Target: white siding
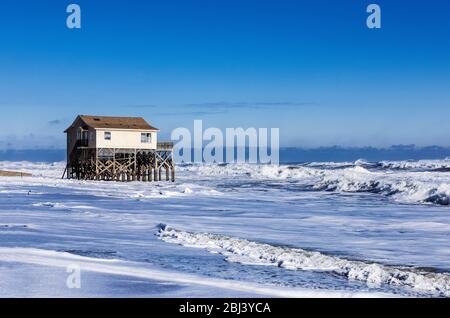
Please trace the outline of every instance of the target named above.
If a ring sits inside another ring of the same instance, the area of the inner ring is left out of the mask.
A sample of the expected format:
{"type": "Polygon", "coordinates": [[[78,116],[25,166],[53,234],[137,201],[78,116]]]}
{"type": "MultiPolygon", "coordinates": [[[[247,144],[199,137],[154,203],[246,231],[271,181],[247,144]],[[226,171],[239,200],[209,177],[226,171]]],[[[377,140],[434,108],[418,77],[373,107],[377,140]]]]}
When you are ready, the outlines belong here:
{"type": "Polygon", "coordinates": [[[129,130],[107,129],[96,129],[96,148],[112,148],[135,149],[156,149],[157,143],[157,131],[139,130],[129,130]],[[141,143],[141,133],[151,133],[151,143],[141,143]],[[111,132],[111,140],[105,140],[104,135],[105,132],[111,132]]]}

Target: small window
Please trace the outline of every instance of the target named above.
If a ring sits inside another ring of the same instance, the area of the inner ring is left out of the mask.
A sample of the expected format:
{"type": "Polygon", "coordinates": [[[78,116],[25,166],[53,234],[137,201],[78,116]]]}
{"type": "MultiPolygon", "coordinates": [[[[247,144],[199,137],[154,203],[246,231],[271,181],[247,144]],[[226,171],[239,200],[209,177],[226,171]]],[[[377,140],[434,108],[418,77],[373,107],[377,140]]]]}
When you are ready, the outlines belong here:
{"type": "Polygon", "coordinates": [[[141,143],[151,143],[151,133],[141,133],[141,143]]]}
{"type": "Polygon", "coordinates": [[[104,139],[107,140],[111,140],[111,132],[104,132],[104,139]]]}

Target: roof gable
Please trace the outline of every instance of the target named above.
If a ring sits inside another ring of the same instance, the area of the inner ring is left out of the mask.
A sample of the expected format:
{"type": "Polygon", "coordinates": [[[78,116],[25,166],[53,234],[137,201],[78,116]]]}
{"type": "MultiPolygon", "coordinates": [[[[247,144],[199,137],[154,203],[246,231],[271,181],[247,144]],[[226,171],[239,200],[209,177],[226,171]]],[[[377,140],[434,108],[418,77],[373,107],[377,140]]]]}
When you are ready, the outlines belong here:
{"type": "Polygon", "coordinates": [[[74,122],[66,131],[75,126],[79,118],[85,125],[95,129],[109,129],[107,128],[115,129],[138,130],[160,130],[154,127],[149,124],[141,117],[121,117],[103,116],[99,116],[79,115],[74,122]]]}

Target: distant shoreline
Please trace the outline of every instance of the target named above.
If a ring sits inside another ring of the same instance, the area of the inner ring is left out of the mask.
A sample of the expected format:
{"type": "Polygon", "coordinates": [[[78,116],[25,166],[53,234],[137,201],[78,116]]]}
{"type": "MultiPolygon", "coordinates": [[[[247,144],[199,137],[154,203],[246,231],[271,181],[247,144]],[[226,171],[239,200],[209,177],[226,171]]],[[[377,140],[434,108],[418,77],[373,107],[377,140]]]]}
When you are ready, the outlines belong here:
{"type": "Polygon", "coordinates": [[[29,177],[33,175],[29,173],[28,173],[13,171],[8,171],[0,170],[0,177],[29,177]]]}

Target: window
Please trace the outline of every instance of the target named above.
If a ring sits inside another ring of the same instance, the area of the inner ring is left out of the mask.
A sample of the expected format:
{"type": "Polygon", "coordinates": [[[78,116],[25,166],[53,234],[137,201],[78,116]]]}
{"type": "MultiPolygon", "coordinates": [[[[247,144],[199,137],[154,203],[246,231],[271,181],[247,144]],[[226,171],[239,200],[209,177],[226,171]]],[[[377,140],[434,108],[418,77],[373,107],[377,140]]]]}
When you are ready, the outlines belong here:
{"type": "Polygon", "coordinates": [[[141,143],[151,143],[151,133],[141,133],[141,143]]]}
{"type": "Polygon", "coordinates": [[[104,132],[104,139],[107,140],[111,140],[111,132],[104,132]]]}

